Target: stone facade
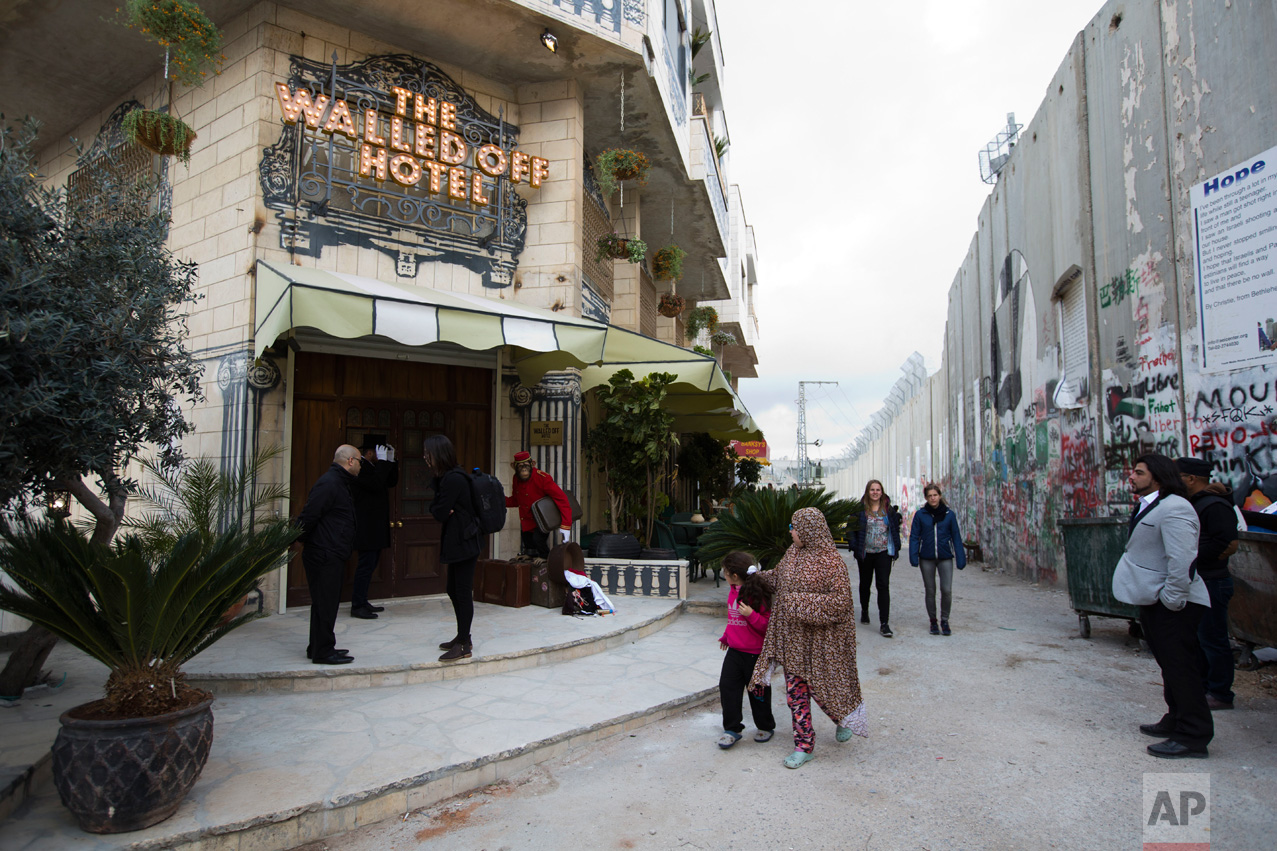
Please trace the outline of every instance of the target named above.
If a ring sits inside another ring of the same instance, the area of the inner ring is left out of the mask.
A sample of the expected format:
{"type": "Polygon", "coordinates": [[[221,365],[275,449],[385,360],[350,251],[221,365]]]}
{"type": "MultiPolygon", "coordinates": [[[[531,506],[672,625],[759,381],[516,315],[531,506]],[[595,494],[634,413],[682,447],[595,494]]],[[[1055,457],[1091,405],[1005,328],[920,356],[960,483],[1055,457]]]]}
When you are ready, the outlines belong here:
{"type": "MultiPolygon", "coordinates": [[[[323,467],[299,479],[294,468],[296,356],[280,339],[254,362],[255,272],[259,261],[278,269],[301,266],[407,286],[475,296],[581,316],[583,259],[595,246],[583,244],[586,161],[621,142],[642,145],[666,173],[647,188],[629,187],[604,200],[614,228],[635,236],[679,206],[679,231],[712,234],[680,238],[698,272],[700,295],[722,298],[727,292],[721,271],[706,282],[703,269],[716,270],[728,240],[705,229],[719,230],[702,180],[686,198],[693,141],[688,124],[690,94],[663,62],[647,67],[643,39],[650,36],[666,54],[688,58],[689,24],[713,17],[712,4],[679,0],[686,25],[672,36],[645,14],[641,4],[626,4],[595,20],[570,5],[531,0],[496,4],[487,12],[508,27],[531,27],[539,13],[554,16],[562,39],[589,42],[600,63],[626,70],[616,76],[633,113],[646,112],[669,126],[632,126],[632,135],[622,138],[613,127],[614,92],[597,84],[598,73],[560,62],[557,73],[544,70],[558,58],[545,52],[530,29],[526,56],[464,50],[483,24],[456,20],[435,32],[402,30],[402,40],[387,40],[389,4],[362,4],[349,25],[308,14],[302,4],[263,2],[231,5],[242,10],[218,22],[226,36],[222,69],[197,89],[178,88],[171,108],[197,131],[188,166],[155,158],[171,193],[170,247],[175,255],[199,264],[199,300],[187,317],[189,347],[204,366],[204,401],[187,413],[196,430],[185,449],[234,465],[258,447],[285,447],[275,475],[294,484],[294,504],[280,509],[296,514],[305,495],[295,485],[318,476],[323,467]],[[295,86],[300,68],[330,67],[351,74],[373,62],[424,62],[454,83],[475,106],[517,132],[517,150],[546,161],[546,178],[538,185],[505,183],[526,205],[526,229],[510,280],[432,256],[429,241],[390,221],[382,233],[352,234],[338,226],[316,227],[314,206],[281,204],[268,160],[289,144],[277,85],[295,86]],[[422,49],[438,43],[439,55],[422,49]]],[[[364,357],[482,366],[492,371],[490,456],[482,463],[508,482],[510,456],[527,446],[530,421],[562,418],[568,438],[562,447],[537,448],[538,461],[586,502],[595,486],[581,471],[582,397],[579,373],[553,373],[521,397],[509,347],[488,352],[409,350],[381,339],[340,340],[298,328],[308,350],[364,357]]],[[[646,321],[640,267],[617,260],[610,323],[684,345],[675,320],[646,321]]],[[[88,113],[57,118],[89,146],[132,99],[151,108],[164,100],[158,71],[88,113]]],[[[64,185],[77,166],[77,149],[65,140],[46,136],[39,160],[51,184],[64,185]]],[[[518,522],[514,517],[494,543],[494,555],[512,555],[518,548],[518,522]]],[[[285,603],[277,577],[264,589],[268,609],[285,603]]],[[[441,26],[438,7],[422,8],[420,27],[441,26]]],[[[721,75],[717,53],[706,60],[721,75]]]]}

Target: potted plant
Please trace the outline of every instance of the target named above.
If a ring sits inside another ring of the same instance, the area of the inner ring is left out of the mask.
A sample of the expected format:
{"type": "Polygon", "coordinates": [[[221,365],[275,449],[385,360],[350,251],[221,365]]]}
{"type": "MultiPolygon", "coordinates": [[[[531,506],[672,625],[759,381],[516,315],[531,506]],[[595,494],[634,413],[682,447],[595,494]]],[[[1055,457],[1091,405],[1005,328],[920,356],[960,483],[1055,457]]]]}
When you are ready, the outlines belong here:
{"type": "Polygon", "coordinates": [[[835,538],[842,529],[854,530],[852,521],[861,509],[857,499],[836,499],[834,494],[820,488],[799,490],[754,490],[739,494],[734,501],[732,511],[718,514],[719,521],[706,531],[700,540],[699,558],[712,569],[729,551],[740,550],[757,555],[764,570],[774,566],[792,542],[789,527],[793,513],[803,507],[815,507],[822,511],[835,538]]]}
{"type": "Polygon", "coordinates": [[[638,539],[650,542],[664,475],[660,472],[678,438],[673,432],[673,415],[661,406],[676,375],[668,373],[653,373],[637,381],[629,369],[620,369],[610,378],[608,384],[595,390],[601,412],[601,420],[589,427],[584,443],[586,458],[596,471],[604,476],[612,534],[626,534],[642,529],[638,539]]]}
{"type": "Polygon", "coordinates": [[[135,109],[125,115],[120,126],[131,139],[154,153],[164,156],[176,156],[184,164],[189,164],[191,144],[196,137],[195,131],[183,121],[172,114],[155,110],[135,109]]]}
{"type": "Polygon", "coordinates": [[[654,255],[652,261],[652,275],[655,280],[679,280],[682,275],[682,266],[687,253],[676,245],[671,244],[657,251],[654,255]]]}
{"type": "Polygon", "coordinates": [[[714,332],[710,338],[711,344],[721,347],[736,345],[738,341],[735,336],[730,331],[720,330],[714,332]]]}
{"type": "Polygon", "coordinates": [[[157,154],[178,157],[184,163],[189,163],[190,146],[196,135],[193,129],[176,116],[173,109],[173,82],[192,87],[200,85],[208,72],[215,71],[225,57],[220,53],[225,37],[192,0],[125,0],[124,23],[165,48],[165,77],[168,87],[169,112],[154,110],[134,110],[125,116],[122,127],[133,140],[157,154]]]}
{"type": "Polygon", "coordinates": [[[641,263],[645,257],[647,250],[647,244],[639,239],[624,237],[614,232],[598,238],[596,245],[596,262],[601,262],[604,258],[623,259],[636,264],[641,263]]]}
{"type": "MultiPolygon", "coordinates": [[[[0,585],[0,607],[40,625],[111,668],[103,698],[67,710],[52,750],[53,780],[62,800],[86,832],[111,833],[142,829],[172,816],[203,770],[213,738],[212,694],[186,685],[180,666],[229,632],[258,616],[254,613],[227,616],[266,574],[287,563],[288,549],[300,532],[287,521],[244,510],[281,491],[275,486],[255,486],[255,475],[226,475],[203,460],[168,476],[181,493],[148,520],[126,522],[127,530],[108,545],[91,541],[87,532],[62,519],[24,520],[0,527],[0,562],[12,585],[0,585]],[[248,494],[242,507],[222,497],[248,494]]],[[[152,495],[167,493],[163,484],[152,495]]]]}
{"type": "Polygon", "coordinates": [[[683,298],[672,292],[661,294],[658,308],[658,312],[662,315],[671,318],[678,316],[684,308],[685,302],[683,298]]]}
{"type": "Polygon", "coordinates": [[[689,340],[695,340],[703,330],[713,333],[718,329],[719,318],[716,309],[707,305],[694,307],[688,312],[684,320],[686,333],[689,340]]]}
{"type": "Polygon", "coordinates": [[[126,25],[138,30],[145,36],[165,48],[167,64],[165,77],[190,87],[200,86],[208,72],[215,70],[225,58],[220,52],[224,41],[224,36],[197,4],[188,0],[126,0],[123,11],[126,25]]]}
{"type": "Polygon", "coordinates": [[[596,177],[602,194],[606,197],[612,194],[620,181],[635,180],[641,186],[646,184],[651,165],[650,160],[642,153],[626,149],[607,149],[596,157],[596,177]]]}

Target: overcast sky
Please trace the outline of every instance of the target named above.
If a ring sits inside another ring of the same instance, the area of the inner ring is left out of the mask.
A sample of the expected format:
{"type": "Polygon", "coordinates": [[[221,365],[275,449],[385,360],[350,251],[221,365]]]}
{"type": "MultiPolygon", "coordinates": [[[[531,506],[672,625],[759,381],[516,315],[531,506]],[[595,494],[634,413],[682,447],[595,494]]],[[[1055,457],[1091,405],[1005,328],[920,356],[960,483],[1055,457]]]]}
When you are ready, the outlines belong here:
{"type": "Polygon", "coordinates": [[[992,188],[980,179],[978,153],[1005,125],[1008,111],[1027,126],[1074,39],[1104,4],[1097,0],[923,0],[914,4],[812,0],[787,7],[772,0],[717,0],[718,23],[725,61],[724,98],[730,138],[730,180],[740,186],[748,221],[755,229],[759,261],[759,378],[740,381],[741,396],[764,430],[774,458],[795,454],[799,380],[831,380],[839,385],[808,387],[807,430],[813,458],[838,457],[883,400],[909,354],[918,350],[932,373],[940,366],[948,290],[975,232],[980,209],[992,188]],[[804,181],[797,186],[787,177],[796,171],[804,181]],[[797,145],[798,157],[784,153],[797,145]]]}

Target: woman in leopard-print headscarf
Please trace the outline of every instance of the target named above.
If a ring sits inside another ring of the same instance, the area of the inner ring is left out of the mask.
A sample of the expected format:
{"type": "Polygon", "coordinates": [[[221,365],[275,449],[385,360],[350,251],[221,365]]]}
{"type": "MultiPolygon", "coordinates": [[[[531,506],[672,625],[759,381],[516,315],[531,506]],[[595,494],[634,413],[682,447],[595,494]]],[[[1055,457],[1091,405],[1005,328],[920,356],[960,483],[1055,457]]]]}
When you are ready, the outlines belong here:
{"type": "Polygon", "coordinates": [[[869,736],[856,665],[855,617],[847,566],[837,551],[823,513],[818,508],[803,508],[793,514],[790,530],[794,541],[774,569],[755,574],[772,589],[774,597],[770,624],[750,683],[755,691],[769,685],[777,665],[784,667],[788,704],[793,716],[795,752],[785,759],[785,767],[796,768],[813,758],[815,736],[810,705],[811,697],[837,725],[836,740],[846,742],[854,735],[869,736]]]}

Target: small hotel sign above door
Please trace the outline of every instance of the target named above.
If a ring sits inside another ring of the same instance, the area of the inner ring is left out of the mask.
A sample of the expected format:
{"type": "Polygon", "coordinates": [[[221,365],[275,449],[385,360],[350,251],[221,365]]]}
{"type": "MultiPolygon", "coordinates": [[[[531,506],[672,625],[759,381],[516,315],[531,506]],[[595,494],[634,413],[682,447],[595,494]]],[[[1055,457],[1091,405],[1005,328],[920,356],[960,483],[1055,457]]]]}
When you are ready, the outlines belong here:
{"type": "Polygon", "coordinates": [[[563,421],[530,421],[530,444],[536,446],[559,446],[563,444],[563,421]]]}
{"type": "Polygon", "coordinates": [[[518,128],[489,113],[435,65],[406,55],[375,56],[349,65],[323,64],[293,56],[289,81],[274,84],[283,130],[279,143],[265,150],[260,170],[266,205],[278,212],[283,248],[317,257],[328,244],[352,243],[393,255],[400,277],[416,277],[421,261],[461,264],[482,275],[485,286],[508,287],[526,238],[526,202],[512,188],[519,183],[535,190],[549,174],[549,161],[517,149],[518,128]]]}

